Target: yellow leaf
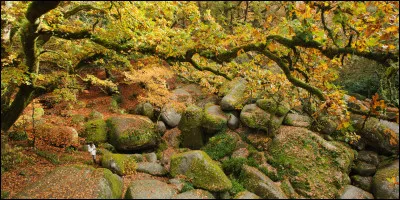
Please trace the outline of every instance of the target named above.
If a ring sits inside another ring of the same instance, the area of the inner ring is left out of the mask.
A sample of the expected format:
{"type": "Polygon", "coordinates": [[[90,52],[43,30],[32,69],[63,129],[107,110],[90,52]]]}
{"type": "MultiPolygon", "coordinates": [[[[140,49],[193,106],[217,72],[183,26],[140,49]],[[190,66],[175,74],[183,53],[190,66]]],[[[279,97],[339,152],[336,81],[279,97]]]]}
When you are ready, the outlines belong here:
{"type": "Polygon", "coordinates": [[[396,26],[391,26],[387,28],[384,30],[387,32],[393,32],[398,31],[398,27],[396,26]]]}

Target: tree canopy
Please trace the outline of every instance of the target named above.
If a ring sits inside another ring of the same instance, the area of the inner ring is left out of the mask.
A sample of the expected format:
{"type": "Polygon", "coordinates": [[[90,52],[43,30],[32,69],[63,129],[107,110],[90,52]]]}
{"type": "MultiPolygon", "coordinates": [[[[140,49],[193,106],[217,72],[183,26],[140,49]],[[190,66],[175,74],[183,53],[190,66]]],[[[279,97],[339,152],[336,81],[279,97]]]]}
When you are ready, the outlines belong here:
{"type": "MultiPolygon", "coordinates": [[[[297,106],[306,100],[316,108],[313,113],[326,113],[336,117],[342,122],[340,128],[346,128],[349,124],[349,113],[343,97],[345,91],[333,83],[341,67],[347,63],[352,56],[364,57],[382,64],[386,68],[387,80],[399,71],[399,2],[354,2],[350,1],[330,2],[272,2],[267,1],[253,2],[249,1],[229,2],[134,2],[130,1],[112,2],[71,1],[53,2],[3,2],[1,10],[2,20],[1,115],[2,119],[1,130],[7,131],[30,102],[42,94],[49,93],[60,95],[65,99],[74,99],[76,94],[83,89],[78,81],[87,81],[110,88],[117,88],[111,77],[103,81],[88,73],[83,77],[78,73],[90,65],[110,70],[117,70],[124,73],[127,81],[147,82],[150,93],[141,100],[160,106],[167,101],[168,94],[165,80],[174,73],[187,80],[198,83],[208,88],[210,92],[217,93],[223,83],[238,77],[243,77],[249,82],[247,95],[254,98],[273,97],[297,106]],[[131,60],[148,57],[150,65],[142,66],[143,64],[132,65],[131,60]],[[157,78],[147,78],[155,74],[157,78]],[[160,66],[168,66],[167,70],[160,66]]],[[[397,97],[385,97],[388,102],[398,106],[398,94],[397,97]]]]}

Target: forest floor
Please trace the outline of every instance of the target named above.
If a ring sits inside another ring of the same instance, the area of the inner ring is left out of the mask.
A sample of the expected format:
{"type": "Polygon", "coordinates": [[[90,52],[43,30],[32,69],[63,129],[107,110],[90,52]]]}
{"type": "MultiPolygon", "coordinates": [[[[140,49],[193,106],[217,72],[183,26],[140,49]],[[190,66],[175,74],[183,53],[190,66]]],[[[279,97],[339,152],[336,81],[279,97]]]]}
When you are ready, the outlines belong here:
{"type": "MultiPolygon", "coordinates": [[[[28,140],[22,141],[14,141],[9,139],[7,144],[13,147],[19,147],[23,157],[23,161],[19,163],[16,162],[13,168],[2,173],[1,178],[1,185],[2,197],[11,198],[30,184],[39,180],[52,170],[58,167],[79,164],[87,164],[97,168],[102,166],[98,165],[101,155],[97,155],[97,164],[94,164],[90,154],[80,148],[77,150],[71,150],[64,148],[60,148],[51,146],[39,141],[35,143],[36,151],[28,142],[28,140]]],[[[92,86],[91,88],[79,94],[78,99],[86,105],[91,104],[90,109],[86,106],[76,106],[68,110],[66,104],[58,104],[49,109],[44,109],[45,113],[42,118],[51,123],[57,125],[62,125],[74,127],[78,132],[83,128],[81,124],[72,123],[72,116],[79,114],[87,117],[91,111],[95,110],[103,114],[104,119],[114,116],[122,115],[110,110],[110,105],[112,97],[106,94],[98,88],[92,86]]],[[[131,97],[133,93],[138,94],[143,92],[138,84],[120,84],[120,89],[122,101],[120,108],[125,110],[133,108],[138,103],[136,99],[131,97]]],[[[135,174],[129,175],[123,177],[124,187],[123,194],[124,194],[130,182],[134,180],[147,179],[156,179],[164,181],[165,177],[157,177],[147,174],[139,172],[135,174]]],[[[31,112],[32,108],[32,103],[25,109],[24,114],[31,112]]],[[[32,134],[32,127],[27,127],[26,131],[28,135],[32,134]]],[[[35,99],[33,106],[39,107],[42,105],[35,99]]],[[[106,75],[102,72],[96,75],[100,78],[106,75]]]]}

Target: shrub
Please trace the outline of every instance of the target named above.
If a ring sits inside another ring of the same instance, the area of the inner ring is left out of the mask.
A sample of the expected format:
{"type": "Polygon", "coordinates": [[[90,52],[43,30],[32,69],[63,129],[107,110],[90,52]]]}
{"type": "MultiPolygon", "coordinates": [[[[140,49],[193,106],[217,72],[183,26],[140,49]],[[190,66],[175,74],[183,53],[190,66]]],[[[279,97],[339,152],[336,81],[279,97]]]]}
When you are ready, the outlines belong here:
{"type": "Polygon", "coordinates": [[[245,191],[245,189],[232,175],[230,178],[232,184],[232,188],[229,191],[229,193],[233,196],[240,192],[245,191]]]}
{"type": "Polygon", "coordinates": [[[10,132],[9,134],[9,138],[15,141],[20,141],[27,140],[28,138],[28,136],[26,132],[24,131],[13,131],[15,132],[10,132]]]}
{"type": "Polygon", "coordinates": [[[60,163],[59,159],[57,155],[50,152],[44,151],[38,149],[34,152],[39,156],[40,156],[44,158],[50,162],[56,165],[60,164],[60,163]]]}
{"type": "Polygon", "coordinates": [[[181,193],[192,190],[194,189],[193,185],[191,183],[185,182],[182,188],[181,193]]]}
{"type": "Polygon", "coordinates": [[[8,144],[4,144],[4,147],[2,147],[1,156],[1,174],[4,172],[14,168],[16,164],[20,163],[27,157],[22,153],[22,149],[21,147],[17,147],[13,148],[9,145],[8,144]]]}

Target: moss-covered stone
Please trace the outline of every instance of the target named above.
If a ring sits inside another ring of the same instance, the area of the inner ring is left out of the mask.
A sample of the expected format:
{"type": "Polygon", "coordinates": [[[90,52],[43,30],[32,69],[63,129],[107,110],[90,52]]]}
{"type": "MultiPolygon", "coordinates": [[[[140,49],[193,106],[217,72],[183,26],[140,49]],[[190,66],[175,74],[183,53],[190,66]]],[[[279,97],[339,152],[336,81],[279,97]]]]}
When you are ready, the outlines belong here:
{"type": "Polygon", "coordinates": [[[266,131],[270,136],[274,136],[277,129],[279,128],[283,121],[284,117],[282,116],[277,116],[272,113],[272,114],[260,108],[255,104],[249,104],[245,106],[244,107],[240,114],[240,119],[242,123],[249,127],[266,131]]]}
{"type": "Polygon", "coordinates": [[[189,151],[184,153],[176,154],[171,158],[170,174],[174,177],[180,174],[184,175],[190,179],[195,187],[200,188],[207,190],[216,192],[221,191],[226,191],[230,189],[232,185],[228,177],[224,174],[222,170],[206,153],[202,151],[197,150],[195,151],[189,151]]]}
{"type": "Polygon", "coordinates": [[[92,110],[88,117],[89,120],[98,119],[102,119],[104,118],[103,114],[95,110],[92,110]]]}
{"type": "Polygon", "coordinates": [[[126,191],[125,195],[125,199],[171,199],[177,192],[175,188],[173,186],[158,180],[133,180],[129,185],[126,191]]]}
{"type": "Polygon", "coordinates": [[[378,153],[388,155],[393,155],[398,154],[399,150],[399,125],[395,123],[384,120],[380,120],[376,118],[372,117],[368,118],[363,128],[364,120],[361,115],[350,115],[355,128],[357,129],[357,133],[365,140],[367,144],[378,151],[378,153]]]}
{"type": "Polygon", "coordinates": [[[240,108],[244,105],[241,105],[246,101],[244,93],[245,93],[246,89],[246,85],[247,81],[242,78],[234,80],[235,84],[233,85],[222,99],[220,103],[222,110],[227,110],[225,111],[234,110],[240,108]]]}
{"type": "Polygon", "coordinates": [[[288,198],[286,196],[280,188],[272,180],[257,169],[253,167],[245,165],[244,165],[240,174],[239,179],[240,183],[248,190],[263,198],[270,199],[270,198],[275,199],[284,199],[288,198]]]}
{"type": "Polygon", "coordinates": [[[232,136],[225,133],[220,133],[210,138],[208,142],[202,149],[204,151],[214,160],[218,160],[224,157],[225,156],[230,156],[234,150],[235,150],[236,146],[237,139],[232,136]]]}
{"type": "Polygon", "coordinates": [[[399,160],[397,159],[388,166],[386,166],[382,168],[377,171],[373,178],[372,187],[372,192],[377,199],[399,199],[399,184],[395,184],[391,182],[388,181],[394,178],[396,182],[399,182],[399,160]]]}
{"type": "Polygon", "coordinates": [[[86,141],[94,142],[96,144],[107,142],[108,138],[107,137],[107,126],[105,121],[101,119],[94,119],[96,120],[91,120],[85,123],[84,128],[84,130],[81,136],[86,138],[86,141]]]}
{"type": "Polygon", "coordinates": [[[293,187],[298,194],[307,198],[334,198],[339,189],[345,185],[349,184],[349,179],[347,174],[350,172],[350,168],[353,161],[355,152],[345,144],[340,142],[329,142],[325,140],[317,134],[310,131],[304,128],[282,126],[279,130],[277,135],[274,139],[268,151],[271,156],[268,161],[271,165],[277,169],[279,177],[288,177],[293,187]]]}
{"type": "Polygon", "coordinates": [[[289,105],[285,103],[276,102],[275,100],[271,98],[272,99],[260,99],[256,101],[256,105],[260,108],[268,112],[269,113],[277,115],[279,117],[286,115],[290,109],[289,105]]]}
{"type": "Polygon", "coordinates": [[[122,197],[123,184],[122,179],[117,175],[113,174],[110,170],[103,168],[96,168],[85,165],[74,165],[70,166],[58,167],[44,177],[25,188],[14,197],[17,198],[35,198],[58,199],[72,198],[75,199],[85,198],[96,199],[117,199],[122,197]]]}
{"type": "Polygon", "coordinates": [[[131,115],[133,116],[119,117],[112,117],[107,120],[107,125],[110,131],[109,133],[110,139],[111,144],[114,145],[117,150],[124,151],[138,150],[143,149],[156,147],[160,140],[160,136],[156,131],[154,125],[150,119],[146,117],[137,115],[131,115]]]}
{"type": "Polygon", "coordinates": [[[109,169],[114,172],[121,176],[132,174],[136,171],[137,166],[136,162],[134,158],[127,155],[121,154],[106,153],[102,156],[101,161],[101,165],[106,168],[109,169]]]}
{"type": "Polygon", "coordinates": [[[206,104],[204,110],[204,114],[202,123],[202,127],[206,130],[207,133],[215,133],[219,131],[227,129],[227,126],[228,116],[222,111],[220,106],[216,105],[209,103],[211,104],[206,104]]]}
{"type": "Polygon", "coordinates": [[[204,144],[203,139],[204,141],[204,138],[201,126],[203,118],[203,114],[204,114],[202,109],[194,105],[190,105],[186,110],[182,117],[180,122],[178,126],[181,131],[181,140],[182,138],[181,146],[185,148],[189,148],[195,150],[200,149],[204,144]]]}

